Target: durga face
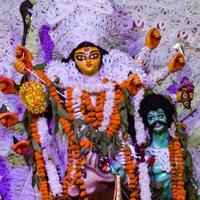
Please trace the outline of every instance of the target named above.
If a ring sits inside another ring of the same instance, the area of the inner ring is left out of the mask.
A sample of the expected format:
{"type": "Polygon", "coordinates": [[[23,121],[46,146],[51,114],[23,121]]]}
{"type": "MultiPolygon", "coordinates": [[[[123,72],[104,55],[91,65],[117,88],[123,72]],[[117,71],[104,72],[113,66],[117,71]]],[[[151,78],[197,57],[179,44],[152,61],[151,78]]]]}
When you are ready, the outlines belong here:
{"type": "Polygon", "coordinates": [[[100,67],[101,63],[102,56],[100,51],[99,48],[95,47],[85,46],[87,47],[78,48],[74,53],[74,60],[77,66],[77,67],[80,71],[80,72],[84,74],[84,75],[91,76],[97,73],[100,67]]]}

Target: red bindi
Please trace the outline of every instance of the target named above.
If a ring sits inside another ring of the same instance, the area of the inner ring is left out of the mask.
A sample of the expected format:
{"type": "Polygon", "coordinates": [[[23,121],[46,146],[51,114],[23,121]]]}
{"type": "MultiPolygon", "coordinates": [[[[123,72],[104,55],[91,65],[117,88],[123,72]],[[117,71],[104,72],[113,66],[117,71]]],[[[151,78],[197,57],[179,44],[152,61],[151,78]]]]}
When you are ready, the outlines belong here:
{"type": "Polygon", "coordinates": [[[84,47],[84,51],[87,52],[89,51],[89,47],[84,47]]]}

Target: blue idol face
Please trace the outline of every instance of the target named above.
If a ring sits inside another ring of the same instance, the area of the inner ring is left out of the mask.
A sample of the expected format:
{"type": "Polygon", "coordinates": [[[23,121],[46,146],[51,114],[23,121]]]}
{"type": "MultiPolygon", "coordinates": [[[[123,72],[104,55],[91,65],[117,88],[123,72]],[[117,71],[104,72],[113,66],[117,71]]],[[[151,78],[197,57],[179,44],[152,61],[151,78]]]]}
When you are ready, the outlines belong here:
{"type": "Polygon", "coordinates": [[[157,133],[164,131],[166,128],[167,122],[167,118],[165,114],[163,109],[159,108],[159,109],[155,111],[155,110],[150,111],[147,115],[147,119],[149,127],[152,127],[152,130],[155,132],[159,132],[157,133]]]}

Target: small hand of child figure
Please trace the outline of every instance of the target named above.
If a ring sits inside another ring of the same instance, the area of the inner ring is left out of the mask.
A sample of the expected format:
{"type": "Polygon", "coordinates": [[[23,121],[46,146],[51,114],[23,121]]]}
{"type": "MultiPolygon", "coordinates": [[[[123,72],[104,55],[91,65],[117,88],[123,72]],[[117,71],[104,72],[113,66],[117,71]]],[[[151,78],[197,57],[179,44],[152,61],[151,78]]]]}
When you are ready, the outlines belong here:
{"type": "Polygon", "coordinates": [[[33,57],[31,53],[28,49],[21,45],[19,45],[18,47],[17,45],[16,53],[16,57],[18,58],[16,62],[14,64],[15,69],[19,72],[23,74],[27,74],[29,73],[26,69],[32,70],[33,66],[32,68],[32,63],[33,57]]]}
{"type": "Polygon", "coordinates": [[[167,65],[170,72],[172,73],[180,70],[184,67],[185,63],[185,61],[184,56],[180,53],[176,53],[173,57],[168,63],[167,65]]]}
{"type": "Polygon", "coordinates": [[[157,47],[161,39],[161,35],[159,31],[157,31],[159,30],[155,28],[151,28],[148,32],[146,38],[145,44],[148,48],[153,49],[157,47]]]}

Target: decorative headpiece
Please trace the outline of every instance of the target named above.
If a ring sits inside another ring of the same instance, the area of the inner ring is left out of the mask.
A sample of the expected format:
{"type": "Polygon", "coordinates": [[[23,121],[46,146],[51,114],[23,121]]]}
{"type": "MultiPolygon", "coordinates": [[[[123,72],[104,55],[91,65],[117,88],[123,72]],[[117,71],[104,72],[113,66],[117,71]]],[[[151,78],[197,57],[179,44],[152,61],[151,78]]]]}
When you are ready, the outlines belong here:
{"type": "Polygon", "coordinates": [[[106,0],[84,0],[86,1],[78,0],[56,0],[55,6],[48,15],[47,21],[53,28],[50,34],[54,43],[56,49],[60,54],[66,58],[69,56],[73,49],[74,49],[81,43],[86,41],[94,44],[108,51],[109,51],[110,47],[114,42],[116,37],[116,31],[117,23],[112,17],[113,8],[110,2],[106,0]]]}

